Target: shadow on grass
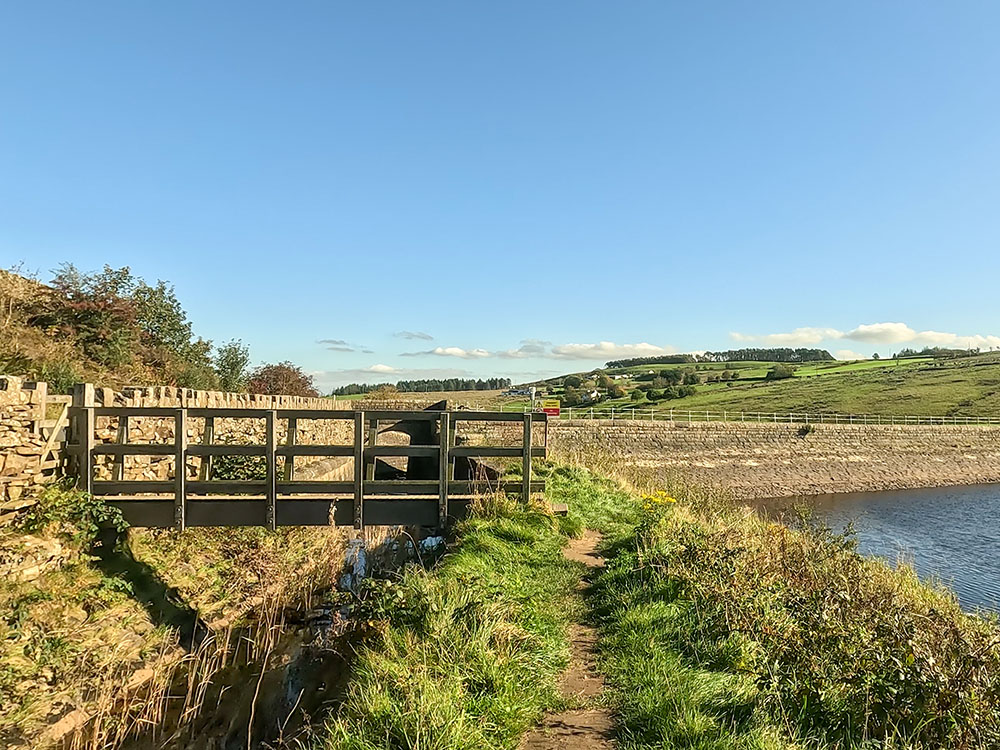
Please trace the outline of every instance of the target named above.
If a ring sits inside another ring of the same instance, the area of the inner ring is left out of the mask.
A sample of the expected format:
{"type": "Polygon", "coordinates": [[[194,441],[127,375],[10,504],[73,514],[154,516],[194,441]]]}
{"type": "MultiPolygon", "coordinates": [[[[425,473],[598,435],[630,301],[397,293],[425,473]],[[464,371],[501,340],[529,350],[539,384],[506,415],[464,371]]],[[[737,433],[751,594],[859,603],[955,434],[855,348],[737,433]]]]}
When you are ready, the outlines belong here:
{"type": "Polygon", "coordinates": [[[177,590],[167,585],[153,568],[134,558],[123,535],[107,529],[101,535],[91,552],[96,558],[94,565],[107,577],[119,579],[130,584],[133,598],[145,608],[151,620],[157,625],[164,625],[177,630],[181,646],[190,652],[209,630],[199,619],[196,611],[185,604],[177,590]]]}

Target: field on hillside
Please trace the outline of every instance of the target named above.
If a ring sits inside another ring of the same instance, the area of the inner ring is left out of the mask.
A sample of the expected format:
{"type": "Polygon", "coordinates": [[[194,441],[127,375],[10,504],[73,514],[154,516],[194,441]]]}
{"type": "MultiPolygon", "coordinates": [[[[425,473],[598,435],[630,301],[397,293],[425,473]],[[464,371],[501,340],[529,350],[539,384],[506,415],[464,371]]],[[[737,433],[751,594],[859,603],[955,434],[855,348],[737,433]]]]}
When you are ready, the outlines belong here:
{"type": "MultiPolygon", "coordinates": [[[[755,362],[710,363],[694,365],[658,365],[601,371],[610,376],[626,376],[614,381],[626,390],[625,397],[580,405],[664,411],[675,410],[705,410],[730,412],[876,414],[891,416],[994,416],[1000,413],[1000,354],[983,354],[955,359],[918,358],[899,360],[874,360],[806,363],[795,368],[793,377],[775,380],[767,380],[768,372],[779,363],[755,362]],[[639,377],[677,369],[692,372],[700,379],[692,396],[651,400],[646,395],[635,400],[632,393],[645,383],[639,377]],[[731,380],[709,383],[728,370],[731,380]]],[[[548,381],[551,394],[557,397],[566,392],[556,381],[548,381]]],[[[527,404],[523,400],[510,409],[527,404]]]]}

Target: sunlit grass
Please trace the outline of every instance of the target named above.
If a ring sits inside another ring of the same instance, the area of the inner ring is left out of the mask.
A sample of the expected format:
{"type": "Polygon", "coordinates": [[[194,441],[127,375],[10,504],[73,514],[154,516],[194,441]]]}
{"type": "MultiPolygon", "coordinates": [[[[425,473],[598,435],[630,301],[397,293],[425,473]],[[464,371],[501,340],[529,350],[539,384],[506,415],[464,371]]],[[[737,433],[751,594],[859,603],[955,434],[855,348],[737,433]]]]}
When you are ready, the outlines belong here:
{"type": "Polygon", "coordinates": [[[601,625],[601,665],[609,679],[621,746],[629,750],[676,747],[713,749],[816,748],[986,748],[1000,743],[1000,631],[996,622],[963,613],[950,592],[922,583],[909,567],[894,568],[855,553],[852,541],[819,527],[788,528],[731,502],[725,492],[693,486],[597,455],[581,459],[616,477],[613,481],[582,467],[556,469],[550,482],[570,503],[571,511],[606,533],[608,566],[595,582],[590,603],[601,625]],[[678,502],[648,502],[658,489],[678,502]]]}
{"type": "Polygon", "coordinates": [[[367,604],[380,618],[380,634],[359,653],[344,703],[329,720],[316,746],[331,749],[434,748],[456,750],[515,746],[522,733],[536,722],[544,708],[559,704],[556,679],[568,658],[566,624],[579,615],[580,603],[575,588],[580,569],[561,555],[564,538],[557,521],[547,514],[506,504],[466,521],[457,532],[458,544],[433,571],[410,567],[398,582],[381,584],[370,591],[367,604]]]}

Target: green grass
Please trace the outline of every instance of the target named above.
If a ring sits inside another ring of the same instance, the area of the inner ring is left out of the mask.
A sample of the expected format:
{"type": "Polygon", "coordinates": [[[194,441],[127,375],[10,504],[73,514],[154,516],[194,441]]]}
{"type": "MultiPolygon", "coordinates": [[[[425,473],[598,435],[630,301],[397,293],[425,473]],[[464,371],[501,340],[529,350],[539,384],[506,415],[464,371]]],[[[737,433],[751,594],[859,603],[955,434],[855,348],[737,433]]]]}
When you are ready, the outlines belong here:
{"type": "Polygon", "coordinates": [[[601,667],[607,675],[621,750],[696,748],[700,750],[771,750],[777,748],[814,748],[823,750],[981,748],[1000,746],[1000,636],[997,622],[962,613],[952,593],[922,584],[910,568],[894,568],[856,554],[852,540],[819,527],[788,528],[732,504],[723,493],[676,483],[657,495],[640,470],[632,469],[629,480],[651,494],[645,496],[581,468],[560,468],[550,481],[575,515],[605,532],[608,566],[596,579],[588,602],[600,628],[601,667]]]}
{"type": "MultiPolygon", "coordinates": [[[[334,528],[278,530],[202,528],[178,532],[130,528],[126,544],[116,550],[93,546],[101,526],[120,519],[119,513],[67,485],[53,484],[41,489],[36,504],[13,525],[0,529],[0,554],[6,561],[30,556],[40,543],[68,551],[67,560],[30,580],[0,579],[0,742],[37,747],[39,734],[55,720],[75,709],[99,718],[85,730],[99,732],[100,747],[112,750],[162,719],[166,687],[182,669],[194,696],[221,660],[230,661],[240,652],[262,653],[264,644],[279,631],[280,612],[306,608],[313,592],[331,587],[339,572],[335,563],[343,553],[343,532],[334,528]],[[186,660],[184,648],[198,620],[211,629],[213,637],[203,640],[198,659],[186,660]],[[124,688],[136,673],[149,678],[141,690],[124,688]],[[239,638],[228,636],[238,627],[239,638]]],[[[82,736],[67,739],[67,745],[91,746],[82,736]]],[[[169,699],[180,711],[183,694],[169,699]]]]}
{"type": "Polygon", "coordinates": [[[575,589],[581,567],[564,559],[560,551],[565,541],[558,522],[546,514],[505,503],[463,523],[457,533],[457,544],[431,572],[412,566],[396,583],[383,583],[368,592],[366,604],[379,632],[358,654],[343,702],[329,720],[314,746],[331,750],[382,750],[388,747],[451,750],[515,747],[521,735],[537,721],[544,709],[558,705],[557,676],[568,661],[567,623],[579,615],[580,601],[575,589]]]}
{"type": "MultiPolygon", "coordinates": [[[[774,381],[764,380],[771,363],[714,363],[702,366],[698,374],[704,377],[707,370],[738,369],[738,380],[729,383],[704,383],[697,386],[697,393],[688,397],[651,403],[647,400],[632,401],[630,392],[625,398],[601,401],[595,408],[638,409],[662,412],[687,411],[787,413],[832,414],[877,414],[889,416],[995,416],[1000,414],[1000,354],[985,354],[951,360],[923,358],[892,360],[809,363],[798,367],[793,378],[774,381]]],[[[652,366],[637,371],[672,369],[683,366],[652,366]]],[[[625,387],[630,389],[638,383],[628,382],[625,387]]]]}

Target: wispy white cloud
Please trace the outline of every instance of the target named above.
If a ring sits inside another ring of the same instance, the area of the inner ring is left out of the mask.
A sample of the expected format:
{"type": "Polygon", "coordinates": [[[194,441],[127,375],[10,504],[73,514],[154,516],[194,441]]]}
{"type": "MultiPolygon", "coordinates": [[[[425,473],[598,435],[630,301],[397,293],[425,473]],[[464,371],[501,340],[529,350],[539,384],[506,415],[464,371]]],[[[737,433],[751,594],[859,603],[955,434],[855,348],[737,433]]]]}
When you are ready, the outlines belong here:
{"type": "Polygon", "coordinates": [[[458,347],[437,347],[428,351],[408,352],[399,355],[408,357],[427,356],[454,357],[464,359],[481,359],[493,357],[508,359],[524,359],[593,360],[604,360],[628,357],[672,354],[678,352],[675,348],[658,346],[644,342],[635,344],[620,344],[606,341],[582,344],[574,343],[554,345],[550,342],[537,339],[526,339],[521,341],[518,348],[494,351],[481,348],[469,349],[458,347]]]}
{"type": "Polygon", "coordinates": [[[834,352],[834,357],[838,360],[857,360],[868,359],[865,355],[859,353],[848,349],[841,349],[834,352]]]}
{"type": "Polygon", "coordinates": [[[733,332],[729,334],[733,340],[741,342],[753,342],[762,343],[774,346],[808,346],[817,344],[824,340],[841,337],[841,333],[835,329],[827,328],[801,327],[786,333],[769,334],[760,336],[743,334],[738,332],[733,332]]]}
{"type": "Polygon", "coordinates": [[[395,382],[399,380],[433,379],[455,377],[469,377],[473,374],[467,370],[455,368],[398,368],[382,363],[362,368],[350,368],[310,372],[321,391],[327,391],[334,387],[354,382],[381,383],[395,382]]]}
{"type": "Polygon", "coordinates": [[[552,347],[550,353],[553,358],[571,360],[605,360],[632,357],[641,357],[674,354],[678,352],[675,348],[658,346],[645,342],[634,344],[620,344],[604,341],[593,344],[582,344],[572,343],[552,347]]]}
{"type": "Polygon", "coordinates": [[[321,339],[316,342],[323,345],[329,351],[345,353],[359,352],[367,354],[373,353],[373,351],[362,345],[354,344],[350,343],[345,340],[337,339],[321,339]]]}
{"type": "Polygon", "coordinates": [[[742,342],[754,342],[777,346],[811,346],[826,341],[844,340],[879,345],[937,346],[966,349],[973,348],[1000,348],[1000,336],[979,334],[967,335],[929,330],[920,332],[902,322],[882,322],[860,325],[846,332],[833,328],[798,328],[790,332],[761,335],[750,335],[736,332],[730,333],[731,339],[742,342]]]}
{"type": "Polygon", "coordinates": [[[479,348],[473,349],[466,349],[454,346],[446,347],[439,346],[427,351],[409,352],[402,353],[400,356],[409,357],[428,356],[453,357],[464,359],[479,359],[494,356],[487,350],[479,348]]]}
{"type": "Polygon", "coordinates": [[[544,357],[547,351],[547,347],[552,346],[551,342],[538,339],[525,339],[520,342],[519,348],[511,349],[496,352],[495,356],[502,358],[513,359],[522,359],[534,357],[544,357]]]}
{"type": "Polygon", "coordinates": [[[431,341],[434,337],[422,331],[404,331],[395,332],[393,335],[394,337],[406,340],[414,340],[431,341]]]}

